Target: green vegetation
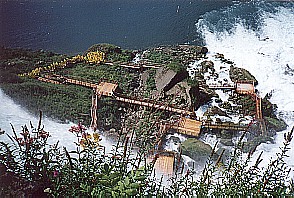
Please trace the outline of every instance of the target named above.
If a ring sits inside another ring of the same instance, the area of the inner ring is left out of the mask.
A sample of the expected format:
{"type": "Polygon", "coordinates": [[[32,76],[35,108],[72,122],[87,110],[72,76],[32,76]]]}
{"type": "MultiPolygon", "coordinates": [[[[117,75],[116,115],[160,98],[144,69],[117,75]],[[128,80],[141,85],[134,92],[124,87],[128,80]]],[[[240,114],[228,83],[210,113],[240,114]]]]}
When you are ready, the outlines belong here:
{"type": "Polygon", "coordinates": [[[177,73],[181,72],[186,71],[187,67],[182,64],[181,63],[177,61],[174,61],[166,65],[167,68],[172,70],[176,72],[177,73]]]}
{"type": "Polygon", "coordinates": [[[156,90],[156,85],[155,80],[156,70],[154,69],[150,69],[152,70],[149,70],[148,74],[149,74],[147,79],[146,82],[146,87],[145,85],[146,89],[144,95],[144,97],[148,98],[149,97],[150,97],[152,91],[156,90]]]}
{"type": "Polygon", "coordinates": [[[229,73],[230,77],[231,80],[235,82],[236,81],[244,80],[247,81],[253,81],[256,86],[258,83],[255,77],[246,70],[245,69],[232,66],[231,65],[229,73]]]}
{"type": "Polygon", "coordinates": [[[156,124],[155,114],[151,115],[142,115],[125,122],[125,128],[131,136],[128,136],[122,132],[114,149],[111,153],[106,155],[100,141],[99,134],[89,135],[81,124],[71,127],[70,132],[77,136],[77,150],[69,151],[65,148],[61,149],[58,145],[47,145],[49,134],[41,128],[41,120],[36,128],[32,126],[23,128],[19,135],[13,128],[13,135],[7,134],[11,143],[0,141],[0,197],[10,196],[15,197],[32,197],[36,196],[65,197],[132,197],[154,196],[158,197],[205,196],[294,196],[293,180],[289,178],[289,169],[286,165],[284,160],[287,156],[294,129],[285,135],[284,144],[276,158],[271,160],[270,164],[263,168],[259,165],[262,160],[262,152],[255,162],[251,165],[253,150],[248,154],[247,158],[243,159],[242,144],[243,135],[228,161],[222,160],[222,154],[214,161],[215,149],[214,147],[199,179],[193,178],[194,170],[189,168],[184,174],[177,174],[170,179],[170,186],[165,186],[153,179],[152,171],[156,158],[147,164],[146,155],[152,145],[147,143],[152,131],[156,131],[156,124]],[[135,155],[131,153],[135,142],[138,149],[135,155]],[[134,133],[141,136],[136,139],[134,133]],[[140,121],[140,117],[145,119],[140,121]]]}
{"type": "Polygon", "coordinates": [[[0,83],[18,83],[23,81],[16,74],[24,73],[28,72],[35,68],[49,65],[54,62],[58,62],[62,60],[68,56],[64,55],[61,55],[50,52],[46,52],[41,50],[39,51],[35,51],[24,49],[13,49],[1,47],[0,50],[0,83]]]}
{"type": "Polygon", "coordinates": [[[111,44],[95,44],[88,49],[85,54],[89,52],[101,51],[105,53],[106,55],[106,61],[119,62],[127,62],[132,60],[135,56],[131,51],[127,50],[123,50],[119,47],[111,44]]]}
{"type": "Polygon", "coordinates": [[[36,115],[41,110],[45,112],[48,116],[59,119],[63,121],[69,120],[77,122],[80,120],[84,120],[88,125],[90,121],[91,94],[91,90],[86,88],[77,86],[69,85],[57,85],[37,81],[33,79],[26,79],[26,81],[22,83],[18,84],[6,84],[2,85],[2,89],[16,101],[25,106],[36,115]]]}
{"type": "MultiPolygon", "coordinates": [[[[41,82],[24,77],[20,78],[17,74],[30,72],[32,70],[39,67],[43,68],[55,62],[63,60],[65,56],[47,52],[18,49],[13,49],[1,48],[0,73],[0,85],[4,92],[15,99],[19,103],[28,108],[32,112],[36,114],[40,109],[48,116],[64,121],[68,120],[75,122],[83,120],[86,125],[90,125],[91,90],[86,88],[69,85],[57,85],[41,82]]],[[[55,71],[57,74],[89,82],[90,81],[97,83],[102,79],[119,82],[120,89],[124,94],[128,94],[138,86],[138,73],[118,66],[100,65],[96,65],[85,63],[80,63],[55,71]]],[[[120,120],[120,113],[117,113],[118,106],[109,99],[101,98],[101,106],[98,111],[98,115],[103,115],[99,121],[102,128],[106,127],[109,128],[112,122],[112,127],[118,127],[120,120]],[[102,106],[105,102],[109,105],[102,106]],[[106,120],[108,124],[104,124],[106,120]]],[[[129,60],[134,56],[130,52],[120,50],[117,46],[103,44],[92,46],[88,51],[92,50],[96,51],[100,49],[106,52],[107,58],[112,60],[116,57],[121,60],[125,59],[129,60]]]]}
{"type": "Polygon", "coordinates": [[[173,59],[173,57],[169,54],[164,53],[160,51],[159,51],[151,50],[153,51],[149,51],[146,56],[147,59],[154,62],[154,63],[165,64],[170,63],[173,59]]]}

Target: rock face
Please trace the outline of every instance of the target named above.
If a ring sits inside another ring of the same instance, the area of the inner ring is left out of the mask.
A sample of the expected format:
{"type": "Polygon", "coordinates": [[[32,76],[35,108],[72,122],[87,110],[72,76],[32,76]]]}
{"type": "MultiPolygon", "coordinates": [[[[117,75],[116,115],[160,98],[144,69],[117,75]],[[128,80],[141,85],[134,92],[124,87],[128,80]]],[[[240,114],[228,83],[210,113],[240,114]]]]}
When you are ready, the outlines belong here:
{"type": "Polygon", "coordinates": [[[191,87],[190,92],[189,92],[192,99],[192,107],[196,109],[197,109],[202,105],[210,101],[211,99],[215,94],[214,90],[210,90],[203,87],[196,86],[192,86],[194,87],[191,87]]]}
{"type": "Polygon", "coordinates": [[[254,84],[257,85],[258,83],[258,82],[254,76],[245,69],[232,66],[231,65],[229,73],[231,80],[235,82],[235,81],[242,80],[250,80],[254,81],[254,84]]]}
{"type": "Polygon", "coordinates": [[[199,140],[194,138],[188,138],[187,140],[182,143],[182,153],[190,157],[194,160],[196,161],[206,159],[211,154],[212,150],[211,146],[207,144],[206,144],[199,140]]]}
{"type": "Polygon", "coordinates": [[[271,131],[269,132],[273,131],[277,132],[282,131],[287,129],[287,125],[283,120],[276,118],[278,119],[267,117],[265,117],[265,122],[267,127],[270,128],[271,131]]]}
{"type": "Polygon", "coordinates": [[[190,107],[192,105],[192,101],[191,99],[190,92],[189,94],[191,88],[188,84],[187,82],[179,82],[168,91],[165,93],[168,95],[177,95],[176,99],[178,98],[184,101],[178,101],[179,103],[183,103],[188,106],[190,107]]]}
{"type": "Polygon", "coordinates": [[[188,77],[188,73],[187,71],[181,72],[176,73],[175,71],[162,67],[156,71],[155,81],[157,90],[158,91],[160,92],[163,91],[165,92],[170,90],[175,85],[183,80],[188,77]]]}

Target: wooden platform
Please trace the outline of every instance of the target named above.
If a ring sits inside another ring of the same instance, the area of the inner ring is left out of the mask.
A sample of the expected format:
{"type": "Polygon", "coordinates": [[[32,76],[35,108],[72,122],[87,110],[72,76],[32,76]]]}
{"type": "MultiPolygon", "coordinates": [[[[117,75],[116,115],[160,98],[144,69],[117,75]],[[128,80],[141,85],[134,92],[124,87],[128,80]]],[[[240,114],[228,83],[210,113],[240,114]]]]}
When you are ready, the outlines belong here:
{"type": "Polygon", "coordinates": [[[162,152],[157,154],[157,158],[155,163],[154,168],[156,172],[157,173],[167,175],[172,175],[174,171],[175,155],[173,152],[168,151],[164,151],[162,152]]]}
{"type": "Polygon", "coordinates": [[[177,130],[179,133],[192,136],[197,137],[200,135],[201,125],[202,127],[202,122],[195,120],[183,117],[179,120],[179,121],[177,125],[173,125],[172,128],[177,130]]]}
{"type": "Polygon", "coordinates": [[[207,123],[203,123],[203,127],[211,129],[224,129],[228,130],[243,131],[247,130],[247,126],[243,126],[238,124],[228,123],[219,123],[215,124],[207,123]]]}
{"type": "Polygon", "coordinates": [[[251,94],[255,93],[254,84],[254,82],[252,81],[238,81],[236,84],[236,92],[240,94],[251,94]]]}
{"type": "Polygon", "coordinates": [[[105,82],[101,82],[97,87],[99,94],[106,96],[111,96],[113,95],[115,91],[118,86],[117,84],[105,82]]]}

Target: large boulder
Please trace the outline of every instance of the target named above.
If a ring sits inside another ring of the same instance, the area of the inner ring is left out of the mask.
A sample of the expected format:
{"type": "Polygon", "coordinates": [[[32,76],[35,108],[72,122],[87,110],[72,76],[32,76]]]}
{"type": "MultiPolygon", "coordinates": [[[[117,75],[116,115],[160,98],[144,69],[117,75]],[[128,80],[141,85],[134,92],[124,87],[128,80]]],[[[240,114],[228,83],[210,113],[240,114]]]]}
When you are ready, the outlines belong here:
{"type": "Polygon", "coordinates": [[[155,78],[156,88],[158,92],[165,92],[170,90],[175,85],[188,77],[188,72],[186,71],[176,72],[170,69],[164,67],[160,67],[156,72],[156,74],[155,78]]]}
{"type": "Polygon", "coordinates": [[[188,138],[187,140],[182,143],[182,154],[189,156],[191,158],[196,161],[201,160],[206,160],[209,156],[211,154],[212,150],[211,146],[197,139],[193,138],[188,138]]]}
{"type": "Polygon", "coordinates": [[[231,65],[229,73],[230,77],[231,80],[235,82],[239,80],[252,81],[254,81],[254,84],[257,85],[258,83],[258,82],[254,76],[248,71],[245,69],[232,66],[231,65]]]}
{"type": "Polygon", "coordinates": [[[182,81],[184,82],[180,82],[174,86],[167,92],[165,93],[168,95],[177,95],[177,97],[173,100],[177,100],[180,99],[180,101],[175,101],[175,103],[178,103],[184,105],[188,105],[186,106],[191,107],[192,103],[190,93],[189,94],[191,87],[187,84],[189,83],[182,81]]]}
{"type": "Polygon", "coordinates": [[[269,131],[273,131],[277,132],[282,131],[287,129],[287,125],[284,120],[276,118],[264,117],[266,125],[269,130],[269,131]]]}

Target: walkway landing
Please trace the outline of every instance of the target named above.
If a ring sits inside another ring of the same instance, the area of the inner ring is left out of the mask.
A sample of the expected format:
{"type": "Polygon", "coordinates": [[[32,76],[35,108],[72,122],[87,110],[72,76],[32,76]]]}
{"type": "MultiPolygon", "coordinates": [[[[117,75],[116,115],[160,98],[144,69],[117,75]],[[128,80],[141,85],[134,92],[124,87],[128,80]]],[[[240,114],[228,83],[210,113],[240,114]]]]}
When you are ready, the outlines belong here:
{"type": "Polygon", "coordinates": [[[238,81],[236,84],[236,92],[242,94],[254,94],[255,92],[254,85],[254,81],[238,81]]]}

